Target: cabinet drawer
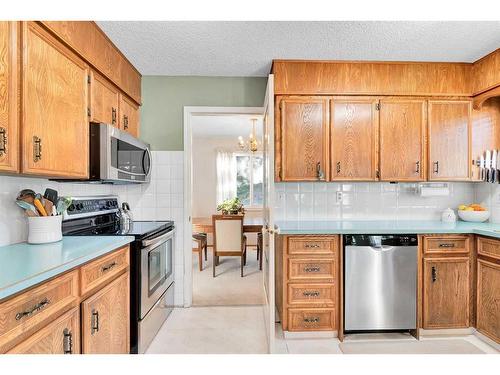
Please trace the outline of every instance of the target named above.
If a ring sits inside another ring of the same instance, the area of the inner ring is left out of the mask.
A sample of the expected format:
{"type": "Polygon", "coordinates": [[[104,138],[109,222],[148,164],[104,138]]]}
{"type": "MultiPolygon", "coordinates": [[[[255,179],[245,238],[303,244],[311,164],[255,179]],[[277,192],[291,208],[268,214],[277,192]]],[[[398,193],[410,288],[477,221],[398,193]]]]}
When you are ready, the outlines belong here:
{"type": "Polygon", "coordinates": [[[335,260],[331,259],[288,259],[288,281],[302,280],[307,281],[311,280],[326,279],[333,281],[335,277],[335,260]]]}
{"type": "Polygon", "coordinates": [[[330,237],[322,236],[300,236],[295,237],[288,237],[288,255],[335,255],[337,248],[337,244],[338,236],[328,236],[330,237]]]}
{"type": "Polygon", "coordinates": [[[0,353],[4,352],[12,347],[20,341],[54,320],[66,311],[77,304],[78,296],[78,275],[77,271],[73,271],[41,285],[18,296],[4,302],[0,304],[0,353]]]}
{"type": "Polygon", "coordinates": [[[438,254],[455,253],[468,253],[470,248],[469,244],[470,240],[469,236],[444,236],[442,237],[425,237],[424,244],[424,253],[427,254],[440,253],[438,254]]]}
{"type": "Polygon", "coordinates": [[[36,333],[7,353],[10,354],[80,354],[80,338],[79,315],[79,308],[75,307],[36,333]]]}
{"type": "Polygon", "coordinates": [[[85,265],[80,269],[81,289],[81,295],[83,296],[94,290],[95,290],[104,285],[128,268],[129,262],[129,247],[127,246],[85,265]]]}
{"type": "Polygon", "coordinates": [[[297,308],[290,308],[288,311],[288,331],[321,331],[334,330],[336,329],[335,316],[335,309],[331,308],[330,309],[312,308],[301,309],[297,308]]]}
{"type": "Polygon", "coordinates": [[[496,259],[500,259],[500,241],[488,238],[478,237],[477,240],[477,251],[479,255],[488,256],[496,259]]]}
{"type": "Polygon", "coordinates": [[[324,284],[288,284],[288,305],[317,304],[335,306],[336,291],[336,286],[333,284],[322,283],[324,284]]]}

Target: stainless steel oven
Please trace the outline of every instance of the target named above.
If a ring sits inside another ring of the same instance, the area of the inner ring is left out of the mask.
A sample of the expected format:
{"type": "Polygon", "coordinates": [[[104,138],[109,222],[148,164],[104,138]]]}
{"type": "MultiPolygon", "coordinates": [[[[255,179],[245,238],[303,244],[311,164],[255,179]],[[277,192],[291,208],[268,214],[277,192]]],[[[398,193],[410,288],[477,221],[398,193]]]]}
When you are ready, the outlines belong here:
{"type": "Polygon", "coordinates": [[[91,123],[90,134],[90,180],[111,183],[144,183],[150,181],[151,165],[151,154],[149,144],[145,143],[126,132],[119,129],[111,125],[99,123],[91,123]]]}

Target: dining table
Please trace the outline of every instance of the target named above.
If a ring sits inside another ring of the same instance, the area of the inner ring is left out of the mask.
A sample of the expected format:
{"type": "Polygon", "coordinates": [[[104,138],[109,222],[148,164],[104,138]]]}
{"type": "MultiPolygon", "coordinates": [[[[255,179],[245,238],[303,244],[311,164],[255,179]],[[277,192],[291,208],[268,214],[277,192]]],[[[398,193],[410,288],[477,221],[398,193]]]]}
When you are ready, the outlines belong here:
{"type": "MultiPolygon", "coordinates": [[[[193,217],[192,221],[193,233],[213,233],[213,228],[212,217],[193,217]]],[[[245,216],[243,220],[243,233],[258,233],[262,231],[263,223],[263,219],[260,217],[249,217],[245,216]]]]}

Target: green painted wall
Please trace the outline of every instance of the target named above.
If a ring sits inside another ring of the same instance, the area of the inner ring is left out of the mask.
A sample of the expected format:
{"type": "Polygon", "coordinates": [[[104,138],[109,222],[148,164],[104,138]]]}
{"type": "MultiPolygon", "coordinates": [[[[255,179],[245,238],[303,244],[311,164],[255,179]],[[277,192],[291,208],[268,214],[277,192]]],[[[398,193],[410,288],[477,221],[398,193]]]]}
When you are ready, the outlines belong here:
{"type": "Polygon", "coordinates": [[[264,99],[267,81],[267,77],[206,77],[142,76],[142,83],[141,132],[141,139],[150,143],[153,150],[163,150],[176,151],[183,150],[183,106],[240,106],[249,107],[262,106],[264,99]]]}

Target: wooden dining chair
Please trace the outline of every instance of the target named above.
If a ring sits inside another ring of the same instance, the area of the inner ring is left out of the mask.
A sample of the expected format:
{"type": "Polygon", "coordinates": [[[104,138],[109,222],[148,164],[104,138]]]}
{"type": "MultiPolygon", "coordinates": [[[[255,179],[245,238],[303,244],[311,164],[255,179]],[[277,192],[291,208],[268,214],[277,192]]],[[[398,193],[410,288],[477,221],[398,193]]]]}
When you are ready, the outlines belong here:
{"type": "Polygon", "coordinates": [[[262,232],[258,232],[257,237],[257,259],[259,262],[259,269],[262,270],[263,251],[263,236],[262,232]]]}
{"type": "Polygon", "coordinates": [[[207,246],[208,248],[207,234],[205,233],[193,233],[192,235],[193,241],[197,242],[197,247],[192,248],[193,252],[198,252],[199,266],[199,270],[202,271],[203,269],[203,264],[202,266],[203,259],[202,254],[204,249],[205,259],[206,262],[207,260],[207,246]]]}
{"type": "Polygon", "coordinates": [[[246,238],[243,232],[243,215],[212,215],[213,231],[213,277],[215,277],[216,269],[216,265],[218,265],[220,256],[237,256],[241,257],[241,277],[243,277],[243,268],[246,263],[246,238]]]}

